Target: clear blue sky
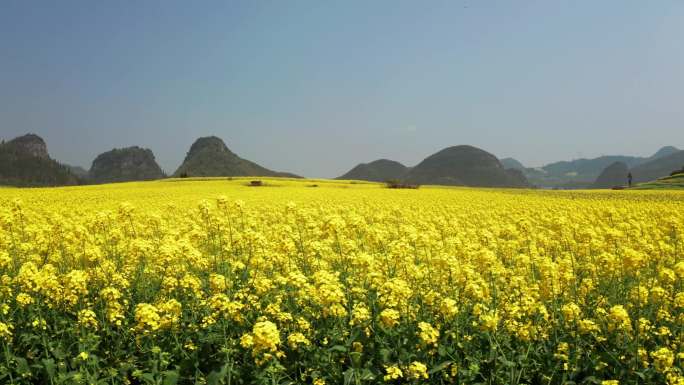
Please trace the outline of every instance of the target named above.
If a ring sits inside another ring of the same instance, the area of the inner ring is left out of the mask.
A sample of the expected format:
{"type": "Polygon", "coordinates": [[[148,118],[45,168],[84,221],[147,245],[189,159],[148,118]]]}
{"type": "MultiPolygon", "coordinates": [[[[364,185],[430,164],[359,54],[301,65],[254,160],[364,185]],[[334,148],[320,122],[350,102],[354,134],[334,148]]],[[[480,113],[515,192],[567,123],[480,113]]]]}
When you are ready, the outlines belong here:
{"type": "Polygon", "coordinates": [[[7,139],[30,131],[45,137],[54,159],[87,167],[97,154],[115,147],[138,145],[151,148],[165,171],[173,172],[197,136],[219,135],[235,153],[268,167],[314,177],[335,177],[358,163],[386,157],[411,165],[447,145],[473,144],[502,157],[512,156],[533,167],[552,161],[609,154],[648,155],[664,145],[684,146],[684,1],[675,0],[649,1],[483,1],[197,1],[45,1],[3,0],[0,4],[0,137],[7,139]]]}

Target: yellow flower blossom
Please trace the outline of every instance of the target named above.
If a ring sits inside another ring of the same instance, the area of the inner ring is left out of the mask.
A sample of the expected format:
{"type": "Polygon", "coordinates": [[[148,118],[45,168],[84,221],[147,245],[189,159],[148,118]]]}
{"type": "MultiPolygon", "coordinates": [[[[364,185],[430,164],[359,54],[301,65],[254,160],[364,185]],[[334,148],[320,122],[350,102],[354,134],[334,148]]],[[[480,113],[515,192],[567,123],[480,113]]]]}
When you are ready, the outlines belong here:
{"type": "Polygon", "coordinates": [[[386,373],[383,378],[385,382],[388,382],[394,380],[399,379],[403,377],[403,373],[401,369],[397,366],[395,365],[391,365],[393,366],[385,366],[385,371],[386,373]]]}
{"type": "Polygon", "coordinates": [[[434,328],[428,323],[424,322],[420,322],[418,325],[419,331],[419,336],[423,342],[428,345],[436,345],[440,334],[439,331],[434,328]]]}
{"type": "Polygon", "coordinates": [[[159,310],[153,305],[145,303],[139,303],[135,309],[135,319],[137,323],[136,328],[139,331],[147,333],[157,331],[160,327],[160,319],[159,310]]]}
{"type": "Polygon", "coordinates": [[[12,337],[12,328],[13,328],[11,324],[3,323],[5,322],[0,322],[0,338],[2,338],[7,341],[11,339],[12,337]]]}
{"type": "MultiPolygon", "coordinates": [[[[93,357],[124,357],[137,367],[129,380],[143,382],[151,354],[163,374],[214,351],[213,358],[239,363],[230,367],[232,378],[285,378],[297,383],[341,382],[344,375],[374,376],[389,383],[469,382],[502,377],[506,365],[492,365],[472,360],[493,347],[504,353],[530,349],[525,377],[549,383],[581,377],[603,379],[603,384],[631,383],[637,371],[642,383],[682,384],[684,304],[684,260],[684,194],[674,191],[563,191],[425,187],[410,190],[388,189],[384,184],[258,177],[262,188],[247,187],[254,178],[194,178],[120,184],[39,189],[0,188],[0,348],[24,360],[5,362],[6,376],[20,382],[41,381],[27,368],[50,367],[44,352],[54,359],[56,373],[75,373],[74,382],[85,381],[84,365],[94,364],[93,357]],[[75,359],[61,359],[54,349],[56,340],[76,354],[75,359]]],[[[98,368],[109,379],[121,375],[121,361],[101,359],[98,368]]]]}
{"type": "Polygon", "coordinates": [[[631,331],[631,320],[628,313],[622,305],[614,305],[610,310],[608,316],[610,326],[612,330],[627,331],[631,331]]]}
{"type": "Polygon", "coordinates": [[[396,326],[399,322],[400,317],[399,312],[393,309],[384,309],[380,314],[380,321],[385,327],[390,328],[396,326]]]}
{"type": "Polygon", "coordinates": [[[408,366],[407,371],[409,378],[418,380],[421,379],[428,379],[427,367],[423,362],[414,361],[408,366]]]}
{"type": "Polygon", "coordinates": [[[296,350],[301,347],[310,345],[310,341],[301,333],[299,332],[296,332],[289,334],[287,338],[288,345],[289,345],[291,349],[296,350]]]}
{"type": "Polygon", "coordinates": [[[651,356],[653,360],[653,363],[656,369],[657,370],[664,373],[668,372],[672,367],[675,357],[674,353],[666,347],[663,347],[655,351],[651,352],[651,356]]]}
{"type": "Polygon", "coordinates": [[[89,309],[85,309],[78,312],[78,322],[81,326],[92,329],[96,330],[98,327],[98,323],[95,312],[89,309]]]}
{"type": "Polygon", "coordinates": [[[254,324],[252,331],[253,345],[254,350],[261,352],[276,352],[280,343],[280,334],[276,324],[266,320],[264,321],[260,321],[254,324]]]}

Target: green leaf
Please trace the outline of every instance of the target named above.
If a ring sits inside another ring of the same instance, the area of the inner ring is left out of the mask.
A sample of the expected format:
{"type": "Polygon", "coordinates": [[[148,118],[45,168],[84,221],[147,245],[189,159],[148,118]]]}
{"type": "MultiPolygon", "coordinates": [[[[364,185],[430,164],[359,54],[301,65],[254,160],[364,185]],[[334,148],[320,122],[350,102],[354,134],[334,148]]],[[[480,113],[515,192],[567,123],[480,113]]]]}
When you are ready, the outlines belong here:
{"type": "Polygon", "coordinates": [[[507,359],[503,356],[499,356],[498,359],[504,366],[509,368],[511,367],[515,367],[516,363],[507,359]]]}
{"type": "Polygon", "coordinates": [[[25,358],[15,356],[14,359],[15,360],[17,364],[17,368],[16,370],[18,374],[30,374],[31,371],[27,361],[25,358]]]}
{"type": "Polygon", "coordinates": [[[351,384],[354,376],[354,369],[351,368],[343,372],[344,380],[344,384],[347,385],[351,384]]]}
{"type": "Polygon", "coordinates": [[[379,353],[381,358],[383,362],[389,362],[391,354],[391,351],[387,349],[381,349],[379,353]]]}
{"type": "Polygon", "coordinates": [[[66,356],[63,351],[59,348],[55,348],[51,350],[51,352],[55,357],[56,358],[61,361],[62,359],[63,361],[66,357],[66,356]]]}
{"type": "Polygon", "coordinates": [[[450,361],[445,361],[433,367],[428,373],[430,375],[432,375],[445,369],[450,366],[452,362],[450,361]]]}
{"type": "Polygon", "coordinates": [[[156,382],[153,374],[151,373],[143,373],[141,376],[143,380],[144,380],[148,383],[153,384],[156,382]]]}
{"type": "Polygon", "coordinates": [[[53,359],[42,359],[43,368],[44,368],[47,374],[49,379],[54,379],[55,375],[55,371],[56,367],[55,363],[53,359]]]}
{"type": "Polygon", "coordinates": [[[163,385],[176,385],[179,379],[179,374],[177,371],[173,370],[168,370],[170,371],[164,371],[163,374],[164,378],[163,383],[163,385]]]}
{"type": "Polygon", "coordinates": [[[228,365],[223,365],[220,370],[221,371],[212,371],[207,377],[207,385],[219,385],[221,380],[222,380],[226,377],[228,370],[228,365]]]}
{"type": "Polygon", "coordinates": [[[334,351],[340,352],[344,353],[347,352],[347,348],[344,346],[340,345],[336,345],[329,348],[329,351],[333,352],[334,351]]]}
{"type": "Polygon", "coordinates": [[[363,369],[360,376],[361,380],[366,381],[371,381],[375,379],[375,375],[368,369],[363,369]]]}

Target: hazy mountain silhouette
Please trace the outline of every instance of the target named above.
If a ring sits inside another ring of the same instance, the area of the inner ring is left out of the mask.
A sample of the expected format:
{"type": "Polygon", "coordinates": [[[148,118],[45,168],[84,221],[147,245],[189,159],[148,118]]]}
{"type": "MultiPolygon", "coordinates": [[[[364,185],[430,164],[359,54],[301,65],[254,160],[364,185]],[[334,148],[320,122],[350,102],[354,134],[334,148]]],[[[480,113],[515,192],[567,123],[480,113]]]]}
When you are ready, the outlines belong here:
{"type": "Polygon", "coordinates": [[[75,166],[67,164],[63,165],[68,168],[72,174],[73,174],[80,178],[86,180],[89,176],[89,171],[84,168],[79,166],[75,166]]]}
{"type": "Polygon", "coordinates": [[[22,186],[47,186],[70,185],[79,184],[79,179],[67,167],[50,158],[45,141],[40,137],[34,134],[28,134],[0,144],[0,184],[22,186]]]}
{"type": "Polygon", "coordinates": [[[501,163],[505,169],[508,169],[525,170],[526,168],[522,163],[515,159],[510,157],[508,158],[504,158],[500,160],[501,163]]]}
{"type": "Polygon", "coordinates": [[[361,163],[343,175],[336,178],[336,179],[349,180],[362,180],[382,182],[393,180],[402,179],[408,171],[409,168],[398,162],[386,159],[381,159],[368,163],[361,163]]]}
{"type": "Polygon", "coordinates": [[[591,185],[598,177],[605,168],[616,162],[622,162],[629,168],[637,167],[642,164],[668,156],[679,151],[677,148],[670,146],[660,148],[656,153],[648,157],[641,157],[618,155],[604,156],[588,159],[583,158],[570,161],[561,161],[548,164],[540,168],[527,168],[523,171],[525,175],[531,183],[539,186],[552,187],[578,186],[591,185]]]}
{"type": "Polygon", "coordinates": [[[405,178],[409,183],[422,184],[456,185],[486,187],[524,187],[529,185],[522,172],[514,170],[506,170],[494,155],[478,148],[467,145],[460,145],[446,148],[426,158],[408,172],[405,178]]]}
{"type": "Polygon", "coordinates": [[[454,185],[465,186],[498,187],[519,187],[530,186],[521,170],[506,169],[494,155],[475,147],[467,145],[460,145],[446,148],[426,158],[415,167],[407,167],[396,161],[381,159],[368,163],[361,163],[337,179],[352,179],[372,181],[381,181],[397,180],[412,184],[454,185]]]}
{"type": "Polygon", "coordinates": [[[647,159],[648,161],[656,159],[665,157],[678,152],[680,151],[679,149],[673,146],[665,146],[661,148],[657,151],[657,152],[647,159]]]}
{"type": "MultiPolygon", "coordinates": [[[[396,161],[385,159],[360,164],[336,179],[353,179],[375,181],[399,180],[413,184],[426,184],[495,187],[523,187],[533,185],[544,187],[578,188],[583,187],[609,187],[625,184],[624,171],[632,172],[635,183],[650,181],[669,175],[672,171],[684,168],[684,152],[672,146],[663,147],[649,157],[639,157],[619,155],[554,162],[538,168],[528,168],[514,158],[506,158],[499,161],[494,155],[473,146],[461,145],[446,148],[426,158],[412,169],[396,161]]],[[[0,144],[0,184],[27,186],[49,186],[78,184],[85,180],[99,183],[157,179],[165,177],[151,150],[138,147],[111,150],[98,156],[87,173],[81,168],[61,164],[50,158],[45,141],[37,135],[28,134],[0,144]]],[[[290,173],[273,171],[241,157],[231,151],[219,137],[211,136],[197,139],[190,148],[183,162],[173,175],[194,177],[217,176],[247,176],[300,177],[290,173]]]]}
{"type": "Polygon", "coordinates": [[[628,178],[629,170],[627,166],[624,162],[615,162],[605,168],[598,177],[595,181],[593,185],[594,188],[609,188],[617,186],[625,186],[628,182],[628,178]]]}
{"type": "Polygon", "coordinates": [[[634,183],[637,183],[651,181],[669,175],[674,171],[684,168],[684,151],[681,150],[665,156],[646,162],[634,167],[630,170],[633,176],[634,183]]]}
{"type": "Polygon", "coordinates": [[[93,162],[89,173],[89,177],[92,182],[99,183],[121,182],[130,181],[151,180],[164,178],[165,175],[156,161],[154,155],[151,150],[135,146],[119,149],[114,149],[98,155],[93,162]]]}
{"type": "Polygon", "coordinates": [[[233,176],[267,176],[290,177],[300,177],[290,173],[272,171],[253,162],[243,159],[228,149],[222,139],[214,136],[198,138],[192,145],[183,162],[173,175],[175,177],[185,176],[192,177],[233,176]]]}

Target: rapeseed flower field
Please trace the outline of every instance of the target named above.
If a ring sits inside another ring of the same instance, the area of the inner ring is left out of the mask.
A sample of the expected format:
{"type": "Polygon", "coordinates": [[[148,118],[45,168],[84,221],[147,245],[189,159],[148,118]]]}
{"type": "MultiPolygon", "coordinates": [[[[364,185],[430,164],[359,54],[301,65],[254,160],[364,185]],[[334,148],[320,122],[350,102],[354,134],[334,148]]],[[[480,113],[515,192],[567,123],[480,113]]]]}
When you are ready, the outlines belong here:
{"type": "Polygon", "coordinates": [[[267,179],[263,187],[248,187],[248,179],[178,180],[48,189],[0,189],[0,384],[503,384],[684,384],[684,253],[684,194],[673,191],[553,191],[441,188],[393,190],[369,183],[267,179]]]}

